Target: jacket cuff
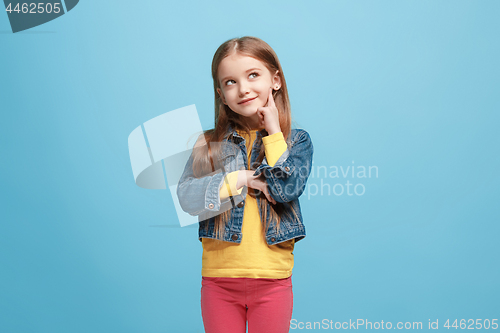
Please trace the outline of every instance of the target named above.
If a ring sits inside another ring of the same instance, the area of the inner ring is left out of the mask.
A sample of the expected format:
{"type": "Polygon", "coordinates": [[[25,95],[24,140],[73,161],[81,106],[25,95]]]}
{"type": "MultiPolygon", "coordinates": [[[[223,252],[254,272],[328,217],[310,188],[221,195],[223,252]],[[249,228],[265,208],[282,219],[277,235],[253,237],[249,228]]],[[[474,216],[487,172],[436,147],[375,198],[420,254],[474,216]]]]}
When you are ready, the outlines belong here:
{"type": "Polygon", "coordinates": [[[205,194],[205,209],[212,211],[218,211],[220,208],[221,202],[219,194],[220,189],[223,185],[224,179],[224,174],[221,172],[214,174],[207,187],[205,194]]]}

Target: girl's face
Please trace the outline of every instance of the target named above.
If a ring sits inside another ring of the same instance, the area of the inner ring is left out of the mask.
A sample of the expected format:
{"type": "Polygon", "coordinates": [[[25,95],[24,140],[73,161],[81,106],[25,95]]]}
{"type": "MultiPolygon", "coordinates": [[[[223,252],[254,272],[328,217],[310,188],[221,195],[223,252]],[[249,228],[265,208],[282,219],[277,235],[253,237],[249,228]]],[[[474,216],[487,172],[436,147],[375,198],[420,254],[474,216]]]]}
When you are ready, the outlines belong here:
{"type": "Polygon", "coordinates": [[[275,89],[281,85],[280,79],[278,75],[278,70],[273,76],[262,62],[254,58],[247,56],[235,53],[223,59],[219,65],[218,72],[219,83],[222,88],[217,90],[224,104],[228,105],[231,110],[244,117],[253,129],[259,126],[259,118],[257,114],[257,108],[266,106],[270,88],[275,89]]]}

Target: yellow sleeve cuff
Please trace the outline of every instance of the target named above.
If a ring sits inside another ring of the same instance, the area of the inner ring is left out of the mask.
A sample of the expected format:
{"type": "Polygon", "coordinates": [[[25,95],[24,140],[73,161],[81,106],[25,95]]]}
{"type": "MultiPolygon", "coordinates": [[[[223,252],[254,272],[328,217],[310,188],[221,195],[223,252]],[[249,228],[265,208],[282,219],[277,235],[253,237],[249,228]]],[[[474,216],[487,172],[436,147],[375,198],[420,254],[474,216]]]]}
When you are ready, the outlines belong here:
{"type": "Polygon", "coordinates": [[[278,132],[271,135],[266,136],[262,138],[263,142],[265,146],[265,153],[268,164],[273,168],[274,165],[285,151],[287,150],[287,145],[284,139],[283,132],[278,132]]]}
{"type": "Polygon", "coordinates": [[[224,179],[224,183],[220,190],[220,199],[224,199],[230,196],[233,196],[237,194],[241,194],[243,187],[242,187],[238,190],[236,188],[238,177],[239,170],[235,171],[227,174],[225,178],[224,179]]]}

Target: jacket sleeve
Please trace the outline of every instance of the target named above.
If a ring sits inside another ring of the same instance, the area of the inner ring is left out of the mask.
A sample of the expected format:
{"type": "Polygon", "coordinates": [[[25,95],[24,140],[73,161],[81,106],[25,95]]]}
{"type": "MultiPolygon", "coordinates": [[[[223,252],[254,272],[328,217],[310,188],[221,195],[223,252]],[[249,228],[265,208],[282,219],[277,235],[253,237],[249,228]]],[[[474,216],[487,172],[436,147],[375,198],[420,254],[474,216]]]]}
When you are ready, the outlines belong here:
{"type": "Polygon", "coordinates": [[[270,195],[278,202],[289,202],[298,198],[304,191],[312,167],[313,145],[309,134],[304,130],[299,130],[292,140],[291,145],[278,159],[272,167],[267,161],[267,155],[263,160],[261,164],[254,173],[254,176],[264,174],[270,190],[270,195]]]}
{"type": "Polygon", "coordinates": [[[199,148],[195,145],[177,185],[177,195],[181,209],[193,216],[199,215],[203,213],[211,213],[217,216],[217,212],[221,213],[233,205],[224,205],[231,202],[231,197],[227,195],[228,187],[233,183],[234,175],[238,172],[230,173],[226,173],[223,169],[216,170],[202,177],[194,177],[193,168],[194,153],[196,149],[203,149],[207,147],[199,148]],[[225,206],[222,211],[221,206],[225,206]]]}

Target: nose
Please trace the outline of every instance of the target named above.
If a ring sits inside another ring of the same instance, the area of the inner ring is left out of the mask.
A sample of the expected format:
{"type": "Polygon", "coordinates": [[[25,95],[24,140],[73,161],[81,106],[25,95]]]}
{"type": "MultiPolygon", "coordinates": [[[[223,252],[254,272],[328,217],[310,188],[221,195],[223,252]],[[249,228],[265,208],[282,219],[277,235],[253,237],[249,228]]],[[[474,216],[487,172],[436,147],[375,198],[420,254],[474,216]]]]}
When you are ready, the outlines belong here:
{"type": "Polygon", "coordinates": [[[249,87],[247,83],[245,82],[240,82],[239,89],[239,93],[240,97],[241,97],[249,93],[249,87]]]}

